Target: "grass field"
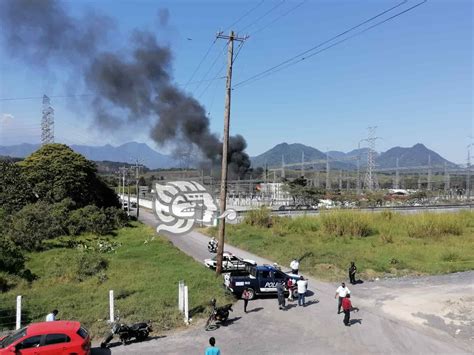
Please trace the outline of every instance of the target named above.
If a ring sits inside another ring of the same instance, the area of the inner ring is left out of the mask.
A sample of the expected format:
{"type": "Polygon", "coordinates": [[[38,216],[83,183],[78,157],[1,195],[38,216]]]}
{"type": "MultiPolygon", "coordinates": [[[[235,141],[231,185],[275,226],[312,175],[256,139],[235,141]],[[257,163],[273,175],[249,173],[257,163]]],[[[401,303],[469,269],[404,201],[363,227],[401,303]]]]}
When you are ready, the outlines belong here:
{"type": "MultiPolygon", "coordinates": [[[[95,336],[102,336],[107,328],[109,290],[113,289],[116,296],[115,306],[122,320],[126,322],[152,320],[156,331],[180,326],[184,323],[177,309],[178,280],[184,280],[188,286],[191,315],[199,318],[212,297],[216,298],[219,304],[229,301],[221,286],[222,280],[213,273],[181,252],[165,239],[157,236],[152,228],[135,222],[133,226],[119,230],[116,236],[107,238],[115,244],[115,251],[100,253],[72,247],[71,238],[63,239],[62,243],[55,242],[56,246],[50,250],[30,254],[27,266],[39,278],[30,284],[24,282],[8,292],[0,294],[0,307],[3,311],[3,316],[14,313],[16,295],[23,295],[24,318],[28,321],[42,320],[53,309],[59,309],[59,319],[77,319],[84,323],[95,336]],[[69,244],[69,248],[59,246],[69,244]]],[[[9,318],[0,318],[0,330],[2,323],[8,323],[9,318]]],[[[93,239],[86,236],[79,240],[93,239]]]]}
{"type": "MultiPolygon", "coordinates": [[[[469,270],[474,269],[474,212],[468,212],[441,214],[424,214],[404,215],[390,212],[380,213],[367,213],[351,211],[329,212],[313,217],[305,216],[296,218],[280,217],[270,217],[265,210],[257,210],[250,213],[242,224],[227,226],[227,242],[234,245],[287,266],[293,258],[305,256],[301,262],[300,267],[304,273],[313,275],[324,280],[337,280],[347,277],[347,270],[351,261],[355,261],[363,278],[368,279],[384,275],[395,276],[414,274],[435,274],[469,270]]],[[[207,233],[215,235],[217,229],[211,228],[207,233]]]]}

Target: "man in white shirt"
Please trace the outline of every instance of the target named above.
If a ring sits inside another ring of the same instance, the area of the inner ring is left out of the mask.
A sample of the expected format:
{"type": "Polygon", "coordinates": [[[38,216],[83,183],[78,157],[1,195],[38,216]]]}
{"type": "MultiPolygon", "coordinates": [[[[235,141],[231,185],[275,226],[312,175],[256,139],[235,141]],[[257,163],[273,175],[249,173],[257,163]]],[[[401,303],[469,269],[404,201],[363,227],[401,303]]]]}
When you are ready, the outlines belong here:
{"type": "Polygon", "coordinates": [[[348,294],[350,294],[350,290],[346,287],[344,281],[343,283],[342,281],[341,286],[338,287],[336,291],[335,298],[338,298],[338,314],[339,314],[341,309],[342,301],[346,296],[348,294]]]}
{"type": "Polygon", "coordinates": [[[299,270],[299,262],[295,257],[295,260],[294,258],[290,264],[290,266],[292,274],[293,274],[297,275],[299,270]]]}
{"type": "Polygon", "coordinates": [[[303,278],[303,276],[300,276],[300,278],[297,282],[298,298],[298,306],[305,306],[305,297],[308,285],[308,281],[303,278]]]}
{"type": "Polygon", "coordinates": [[[54,309],[56,310],[54,310],[46,316],[46,322],[53,321],[57,320],[56,319],[57,313],[58,315],[58,310],[54,309]]]}

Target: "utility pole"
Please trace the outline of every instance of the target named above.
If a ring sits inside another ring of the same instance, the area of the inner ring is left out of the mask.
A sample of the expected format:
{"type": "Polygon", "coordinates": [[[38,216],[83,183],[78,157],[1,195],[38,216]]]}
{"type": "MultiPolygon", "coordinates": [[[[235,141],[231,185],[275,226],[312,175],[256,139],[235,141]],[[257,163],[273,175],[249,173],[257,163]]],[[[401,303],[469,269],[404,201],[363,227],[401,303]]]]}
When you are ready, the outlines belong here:
{"type": "Polygon", "coordinates": [[[330,178],[329,173],[330,173],[329,156],[328,151],[327,149],[326,158],[326,191],[329,191],[331,186],[330,185],[330,178]]]}
{"type": "Polygon", "coordinates": [[[432,188],[432,177],[431,160],[431,155],[428,155],[428,170],[427,185],[427,189],[429,192],[432,188]]]}
{"type": "Polygon", "coordinates": [[[466,185],[466,199],[469,200],[471,195],[470,190],[471,170],[471,158],[470,153],[471,147],[472,145],[473,147],[474,143],[470,143],[467,147],[468,151],[467,152],[467,166],[466,185]]]}
{"type": "Polygon", "coordinates": [[[285,175],[285,164],[284,157],[282,154],[282,162],[281,173],[281,177],[283,180],[286,176],[285,175]]]}
{"type": "Polygon", "coordinates": [[[122,207],[122,211],[124,208],[125,190],[125,175],[127,170],[128,169],[124,166],[119,169],[122,176],[122,192],[120,192],[120,185],[119,188],[119,195],[121,194],[122,207]]]}
{"type": "Polygon", "coordinates": [[[444,163],[444,185],[445,195],[449,195],[448,194],[450,187],[450,178],[447,167],[447,163],[445,161],[444,163]]]}
{"type": "Polygon", "coordinates": [[[136,159],[135,170],[136,188],[136,199],[137,207],[136,215],[137,221],[139,217],[140,204],[139,203],[140,196],[139,198],[140,193],[139,184],[139,172],[142,165],[140,164],[138,159],[136,159]]]}
{"type": "Polygon", "coordinates": [[[400,187],[399,169],[399,157],[397,157],[396,160],[396,167],[395,178],[394,189],[399,189],[400,187]]]}
{"type": "Polygon", "coordinates": [[[304,164],[304,151],[302,151],[302,156],[301,171],[301,176],[303,179],[305,175],[304,164]]]}
{"type": "MultiPolygon", "coordinates": [[[[234,31],[231,31],[229,36],[225,35],[221,32],[217,34],[216,39],[224,39],[228,40],[228,54],[226,88],[226,93],[224,119],[223,149],[222,154],[221,182],[220,197],[220,209],[221,215],[225,212],[226,208],[227,187],[228,157],[229,133],[230,120],[232,80],[233,59],[233,49],[234,41],[244,42],[247,38],[240,38],[235,35],[234,31]]],[[[225,218],[221,218],[219,225],[218,242],[216,273],[221,275],[222,271],[222,266],[225,237],[225,218]]]]}

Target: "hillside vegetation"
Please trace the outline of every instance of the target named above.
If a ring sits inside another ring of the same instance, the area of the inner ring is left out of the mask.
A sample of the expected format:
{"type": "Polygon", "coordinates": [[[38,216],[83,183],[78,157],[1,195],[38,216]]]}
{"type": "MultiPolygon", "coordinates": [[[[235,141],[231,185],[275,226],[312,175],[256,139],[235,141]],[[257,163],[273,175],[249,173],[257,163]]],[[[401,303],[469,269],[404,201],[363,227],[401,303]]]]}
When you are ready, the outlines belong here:
{"type": "MultiPolygon", "coordinates": [[[[468,212],[437,214],[432,213],[405,215],[390,212],[376,213],[366,213],[354,211],[340,211],[323,213],[319,216],[304,216],[295,218],[270,216],[267,210],[250,211],[242,224],[227,226],[227,242],[231,244],[272,260],[287,267],[293,258],[303,258],[300,266],[303,272],[311,274],[325,280],[336,280],[347,277],[347,269],[351,261],[355,261],[363,278],[371,278],[379,276],[396,276],[412,274],[434,274],[470,270],[474,269],[474,212],[468,212]]],[[[211,228],[208,233],[215,234],[216,230],[211,228]]]]}

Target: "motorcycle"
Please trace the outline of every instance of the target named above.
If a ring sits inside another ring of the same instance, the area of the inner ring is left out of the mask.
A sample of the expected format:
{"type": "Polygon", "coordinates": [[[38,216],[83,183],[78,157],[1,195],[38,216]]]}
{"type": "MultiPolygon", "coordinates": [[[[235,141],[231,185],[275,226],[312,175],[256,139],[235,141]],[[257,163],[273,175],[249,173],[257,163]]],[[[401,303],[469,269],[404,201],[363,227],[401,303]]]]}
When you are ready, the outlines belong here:
{"type": "Polygon", "coordinates": [[[209,241],[208,246],[208,251],[212,253],[217,253],[217,251],[218,243],[216,242],[209,241]]]}
{"type": "Polygon", "coordinates": [[[113,339],[114,335],[118,335],[121,342],[124,345],[134,337],[137,341],[142,341],[146,339],[152,331],[151,322],[147,323],[142,322],[129,325],[124,324],[119,322],[118,318],[113,324],[110,332],[104,339],[101,344],[101,348],[105,348],[109,342],[113,339]]]}
{"type": "Polygon", "coordinates": [[[220,307],[216,307],[216,301],[214,298],[211,302],[212,310],[210,315],[206,323],[205,328],[206,330],[210,330],[214,328],[215,328],[216,321],[217,322],[223,323],[227,320],[229,316],[229,312],[233,312],[232,305],[233,304],[228,304],[224,306],[220,307]]]}

